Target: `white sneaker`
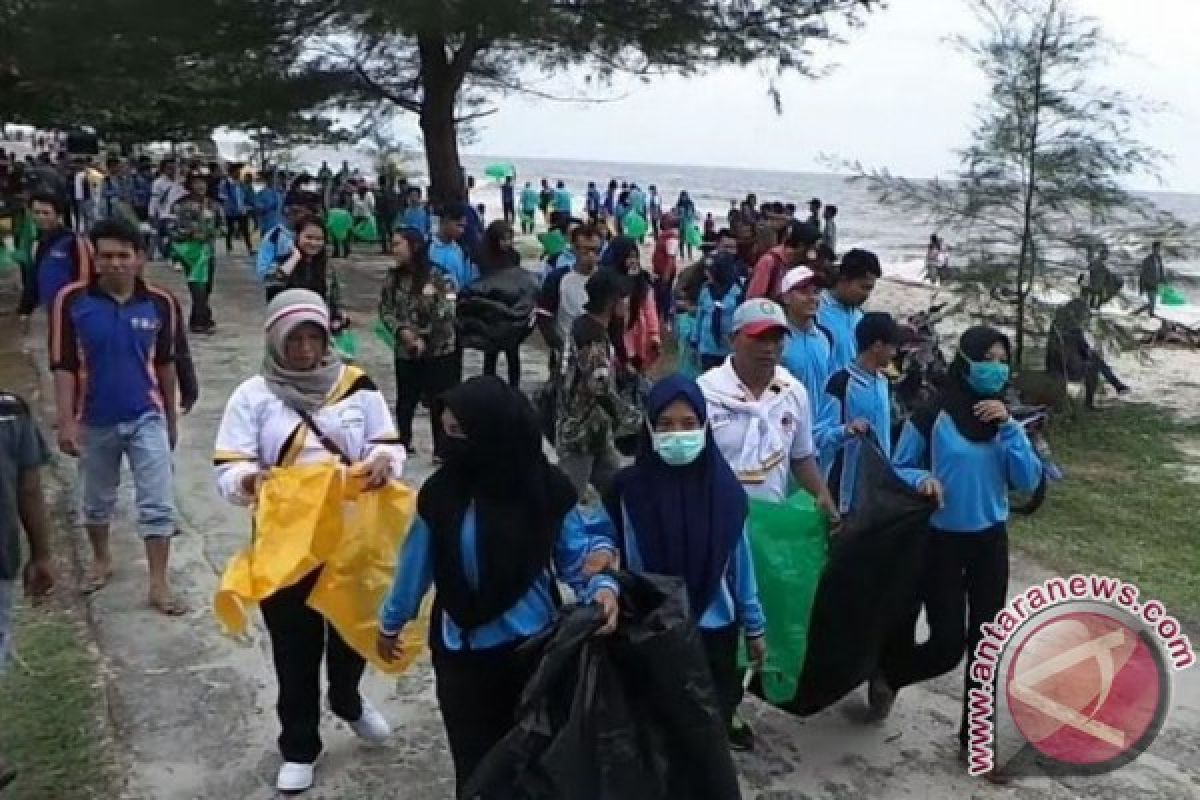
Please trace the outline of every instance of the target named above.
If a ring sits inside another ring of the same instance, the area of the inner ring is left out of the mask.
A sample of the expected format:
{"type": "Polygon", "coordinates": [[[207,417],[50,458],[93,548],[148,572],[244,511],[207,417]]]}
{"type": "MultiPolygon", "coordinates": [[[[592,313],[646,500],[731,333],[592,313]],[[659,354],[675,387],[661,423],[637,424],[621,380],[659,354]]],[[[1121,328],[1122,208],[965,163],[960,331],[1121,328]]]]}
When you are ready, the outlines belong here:
{"type": "Polygon", "coordinates": [[[285,762],[278,771],[276,786],[278,790],[285,792],[302,792],[312,788],[314,783],[315,769],[314,764],[306,763],[285,762]]]}
{"type": "Polygon", "coordinates": [[[372,706],[364,699],[362,703],[362,716],[357,720],[349,723],[350,727],[359,738],[373,744],[383,744],[390,736],[392,731],[388,722],[379,711],[372,706]]]}

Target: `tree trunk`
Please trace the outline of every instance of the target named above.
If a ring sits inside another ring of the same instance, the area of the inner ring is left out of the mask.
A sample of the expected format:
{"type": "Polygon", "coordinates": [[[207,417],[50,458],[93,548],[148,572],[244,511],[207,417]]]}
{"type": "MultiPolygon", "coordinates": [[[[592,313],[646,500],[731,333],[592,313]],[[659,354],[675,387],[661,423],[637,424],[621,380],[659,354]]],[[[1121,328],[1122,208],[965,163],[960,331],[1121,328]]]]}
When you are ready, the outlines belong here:
{"type": "Polygon", "coordinates": [[[454,107],[454,95],[437,97],[426,82],[426,92],[420,116],[420,124],[423,135],[430,183],[429,200],[434,205],[463,202],[466,198],[462,167],[458,147],[454,107]]]}
{"type": "Polygon", "coordinates": [[[433,206],[466,201],[466,192],[457,139],[457,125],[455,117],[456,98],[463,81],[464,69],[447,56],[444,37],[429,35],[418,35],[418,47],[420,52],[423,95],[420,117],[420,125],[423,135],[430,182],[429,199],[433,206]]]}
{"type": "Polygon", "coordinates": [[[1027,155],[1027,169],[1021,245],[1018,260],[1016,337],[1013,368],[1018,369],[1023,365],[1026,333],[1027,297],[1032,288],[1034,273],[1035,245],[1033,238],[1034,201],[1037,189],[1037,161],[1039,142],[1040,114],[1043,102],[1043,66],[1052,18],[1056,11],[1056,1],[1052,0],[1044,19],[1034,67],[1034,81],[1027,155]]]}

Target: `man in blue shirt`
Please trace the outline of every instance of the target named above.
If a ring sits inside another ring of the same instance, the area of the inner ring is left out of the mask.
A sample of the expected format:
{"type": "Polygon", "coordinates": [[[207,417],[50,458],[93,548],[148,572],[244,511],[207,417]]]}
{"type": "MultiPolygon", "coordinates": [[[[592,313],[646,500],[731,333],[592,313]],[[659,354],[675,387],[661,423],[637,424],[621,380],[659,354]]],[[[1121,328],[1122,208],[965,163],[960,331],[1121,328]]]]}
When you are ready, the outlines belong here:
{"type": "Polygon", "coordinates": [[[85,280],[89,273],[91,258],[90,247],[84,237],[67,229],[64,216],[65,206],[63,200],[52,192],[37,192],[31,199],[30,212],[38,229],[38,238],[32,264],[23,271],[23,289],[17,312],[24,324],[36,308],[40,307],[49,312],[57,294],[67,285],[80,280],[85,280]]]}
{"type": "Polygon", "coordinates": [[[589,182],[587,189],[585,210],[588,224],[595,225],[598,223],[603,201],[595,182],[589,182]]]}
{"type": "Polygon", "coordinates": [[[468,211],[466,204],[452,204],[443,209],[439,221],[438,231],[429,244],[428,257],[433,266],[446,274],[458,290],[462,290],[478,277],[478,272],[460,242],[465,230],[468,211]]]}
{"type": "Polygon", "coordinates": [[[858,351],[855,330],[863,315],[862,307],[868,300],[882,274],[880,263],[875,253],[860,249],[854,249],[844,254],[834,287],[822,295],[818,320],[833,336],[832,370],[843,369],[856,359],[858,351]]]}
{"type": "MultiPolygon", "coordinates": [[[[833,374],[825,389],[821,414],[814,427],[814,437],[831,491],[843,516],[851,511],[854,503],[860,447],[863,437],[871,436],[887,460],[891,459],[891,427],[890,386],[885,371],[894,361],[901,338],[899,328],[890,314],[879,312],[866,313],[856,329],[857,358],[853,363],[833,374]]],[[[898,470],[902,479],[933,498],[937,496],[938,488],[927,472],[917,469],[898,470]]]]}
{"type": "Polygon", "coordinates": [[[405,207],[399,228],[405,228],[417,231],[428,241],[432,235],[430,214],[422,201],[422,190],[416,186],[410,186],[405,197],[405,207]]]}
{"type": "Polygon", "coordinates": [[[791,334],[785,341],[782,365],[806,387],[815,419],[819,417],[819,410],[827,382],[834,371],[831,366],[833,336],[829,331],[817,322],[816,315],[821,300],[815,273],[811,269],[801,266],[788,271],[783,278],[781,286],[783,299],[791,334]]]}
{"type": "Polygon", "coordinates": [[[555,215],[561,217],[570,218],[572,211],[572,197],[570,192],[566,187],[564,181],[560,180],[557,182],[553,197],[553,210],[555,215]]]}
{"type": "Polygon", "coordinates": [[[144,244],[137,229],[122,220],[105,220],[93,228],[92,240],[96,253],[96,276],[89,282],[71,284],[58,295],[51,320],[51,366],[54,373],[60,450],[79,459],[84,524],[94,556],[85,591],[96,591],[108,584],[114,568],[108,539],[115,510],[123,457],[128,459],[136,487],[138,530],[144,541],[150,573],[148,602],[158,612],[172,616],[183,614],[187,608],[171,594],[168,582],[169,541],[176,531],[171,453],[176,440],[177,387],[175,333],[179,325],[179,304],[170,293],[147,284],[139,277],[145,262],[144,244]]]}
{"type": "Polygon", "coordinates": [[[227,252],[232,253],[234,236],[239,235],[245,243],[249,254],[253,256],[255,251],[249,225],[249,217],[242,186],[236,174],[223,174],[220,180],[218,189],[222,208],[226,219],[225,236],[227,252]]]}
{"type": "Polygon", "coordinates": [[[255,202],[255,210],[262,231],[269,231],[282,223],[283,197],[276,187],[276,176],[274,171],[264,171],[263,176],[264,184],[257,194],[255,202]]]}

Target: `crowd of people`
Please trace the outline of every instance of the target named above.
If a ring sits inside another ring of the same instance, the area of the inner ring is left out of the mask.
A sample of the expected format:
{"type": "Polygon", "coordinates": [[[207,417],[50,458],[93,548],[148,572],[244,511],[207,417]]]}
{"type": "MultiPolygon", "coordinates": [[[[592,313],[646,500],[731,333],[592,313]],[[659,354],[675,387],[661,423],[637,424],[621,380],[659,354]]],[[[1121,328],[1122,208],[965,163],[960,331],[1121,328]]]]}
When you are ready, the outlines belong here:
{"type": "MultiPolygon", "coordinates": [[[[437,692],[460,791],[483,758],[513,724],[522,689],[538,663],[524,645],[554,624],[561,582],[602,610],[601,636],[618,626],[620,595],[614,569],[676,576],[685,583],[731,747],[750,750],[755,736],[740,716],[739,640],[755,666],[766,660],[765,620],[748,543],[749,499],[782,503],[797,489],[810,493],[833,531],[855,509],[858,451],[876,446],[935,511],[921,592],[884,655],[867,691],[874,720],[886,717],[900,689],[954,669],[1006,598],[1008,491],[1032,491],[1043,478],[1040,459],[1005,404],[1012,351],[1002,332],[979,326],[963,334],[939,400],[912,419],[893,420],[888,375],[905,335],[890,313],[864,310],[883,271],[874,252],[838,249],[837,208],[814,198],[804,219],[786,202],[735,201],[720,227],[683,192],[669,209],[656,186],[590,184],[579,215],[564,182],[504,186],[502,216],[487,225],[469,201],[429,208],[420,189],[382,177],[372,190],[346,168],[297,177],[285,190],[270,169],[252,175],[212,165],[110,161],[96,191],[85,166],[82,197],[46,156],[30,168],[41,177],[21,183],[36,234],[20,312],[47,311],[60,451],[78,459],[84,525],[93,551],[86,589],[98,592],[111,578],[110,532],[122,459],[128,459],[136,490],[138,532],[146,543],[150,606],[170,616],[187,611],[168,583],[169,544],[177,530],[171,462],[180,415],[195,405],[199,389],[187,338],[216,328],[210,303],[219,237],[243,240],[264,292],[264,366],[230,396],[215,440],[216,491],[231,503],[251,506],[277,469],[332,460],[365,477],[368,488],[403,479],[406,462],[418,456],[412,427],[419,404],[429,406],[435,471],[418,491],[416,516],[398,558],[394,583],[379,613],[377,656],[388,662],[431,589],[436,597],[429,630],[437,692]],[[395,415],[371,375],[339,358],[332,340],[347,323],[331,258],[349,256],[348,239],[332,234],[339,209],[374,224],[380,249],[393,259],[380,288],[379,323],[394,343],[395,415]],[[521,389],[521,344],[536,330],[546,345],[550,380],[528,397],[521,389]],[[143,274],[156,253],[184,269],[192,303],[187,323],[178,300],[143,274]],[[524,234],[546,225],[540,268],[526,269],[514,245],[517,223],[524,234]],[[484,351],[484,375],[465,378],[464,349],[484,351]],[[915,642],[916,614],[923,606],[932,632],[927,642],[915,642]],[[504,354],[508,381],[495,377],[504,354]]],[[[320,663],[327,663],[331,708],[364,740],[386,740],[390,725],[357,690],[366,662],[306,600],[322,567],[261,601],[279,688],[279,790],[302,791],[313,785],[320,740],[320,663]]],[[[31,544],[24,586],[35,597],[54,583],[37,473],[50,453],[22,399],[0,395],[0,659],[7,640],[19,516],[31,544]]]]}

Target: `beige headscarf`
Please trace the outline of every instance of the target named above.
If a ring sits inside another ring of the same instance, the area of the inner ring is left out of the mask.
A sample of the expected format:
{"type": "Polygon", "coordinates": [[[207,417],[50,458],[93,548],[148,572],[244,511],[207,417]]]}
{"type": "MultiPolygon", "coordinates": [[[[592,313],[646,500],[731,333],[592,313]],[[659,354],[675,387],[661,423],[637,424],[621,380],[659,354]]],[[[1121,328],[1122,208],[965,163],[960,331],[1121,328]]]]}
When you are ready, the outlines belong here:
{"type": "Polygon", "coordinates": [[[290,289],[280,293],[268,304],[265,328],[266,346],[262,374],[272,392],[282,401],[294,410],[313,413],[323,405],[340,377],[343,366],[329,345],[330,325],[328,308],[320,295],[306,289],[290,289]],[[326,352],[319,364],[311,370],[293,370],[288,367],[285,356],[285,340],[297,326],[304,323],[314,323],[324,331],[326,338],[326,352]]]}

